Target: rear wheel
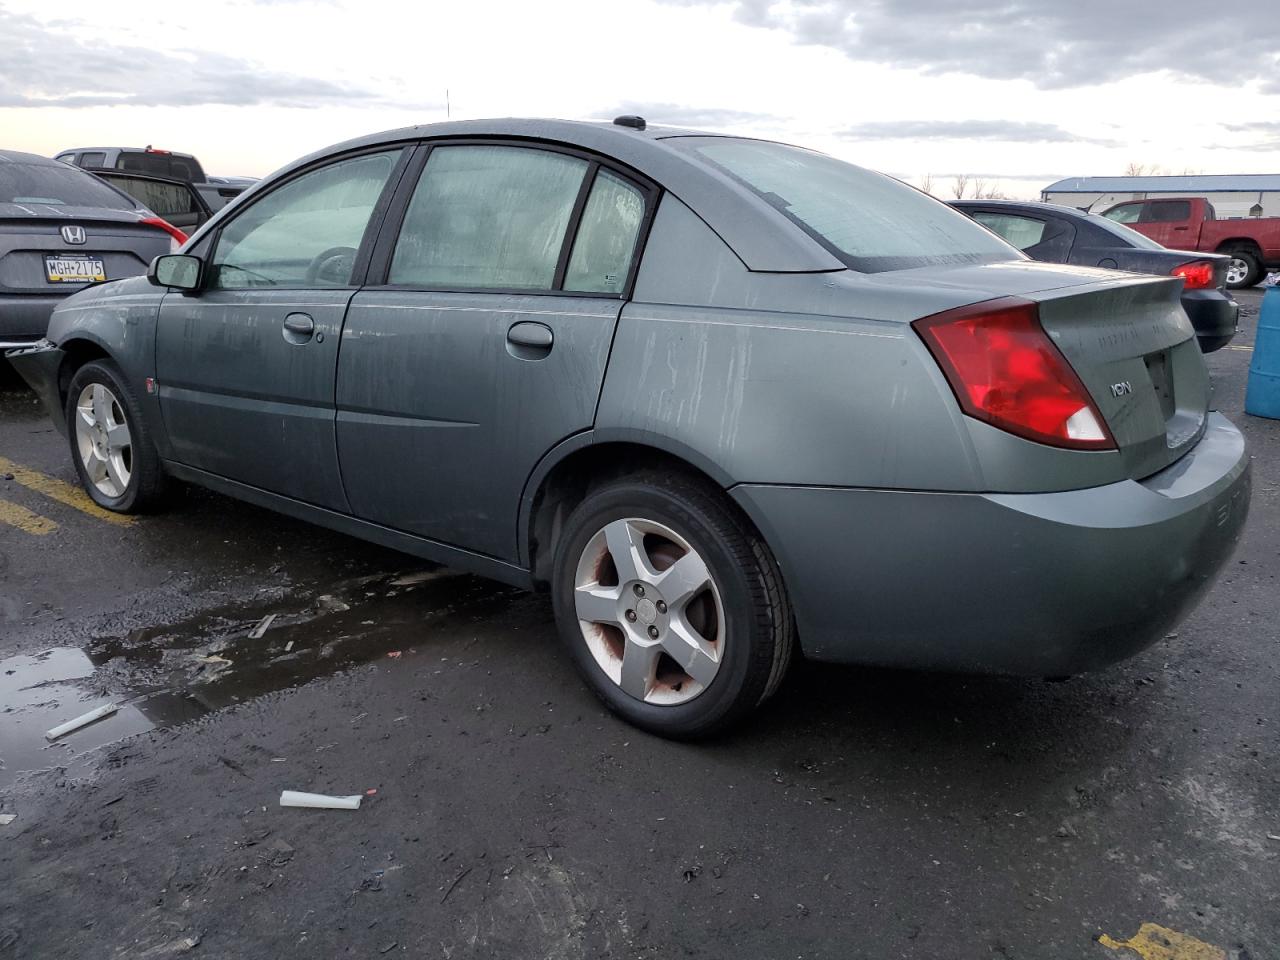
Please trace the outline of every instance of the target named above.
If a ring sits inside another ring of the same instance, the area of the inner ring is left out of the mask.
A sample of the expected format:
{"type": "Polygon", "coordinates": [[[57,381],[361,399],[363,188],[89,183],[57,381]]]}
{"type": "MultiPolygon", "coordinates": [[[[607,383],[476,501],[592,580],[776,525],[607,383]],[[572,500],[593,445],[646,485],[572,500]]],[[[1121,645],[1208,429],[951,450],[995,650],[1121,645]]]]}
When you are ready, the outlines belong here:
{"type": "Polygon", "coordinates": [[[116,366],[108,360],[89,362],[76,372],[69,387],[65,414],[72,455],[81,483],[92,499],[104,508],[123,513],[139,512],[159,499],[164,483],[159,457],[152,443],[131,390],[116,366]]]}
{"type": "Polygon", "coordinates": [[[693,479],[654,474],[610,483],[593,490],[567,519],[556,553],[553,577],[553,599],[560,631],[586,681],[607,706],[631,723],[666,737],[688,738],[712,734],[740,720],[775,691],[786,670],[793,646],[793,624],[777,567],[764,544],[719,491],[693,479]]]}
{"type": "Polygon", "coordinates": [[[1241,247],[1224,251],[1231,259],[1228,265],[1226,276],[1226,286],[1230,289],[1241,289],[1255,286],[1263,277],[1265,272],[1258,257],[1253,251],[1241,247]]]}

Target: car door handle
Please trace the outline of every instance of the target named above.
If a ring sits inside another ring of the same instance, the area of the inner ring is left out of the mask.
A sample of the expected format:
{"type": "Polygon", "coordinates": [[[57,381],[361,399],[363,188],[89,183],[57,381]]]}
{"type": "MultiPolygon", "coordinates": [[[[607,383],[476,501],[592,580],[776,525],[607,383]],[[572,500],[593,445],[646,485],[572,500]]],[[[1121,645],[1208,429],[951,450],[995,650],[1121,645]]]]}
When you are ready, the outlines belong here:
{"type": "Polygon", "coordinates": [[[554,338],[551,328],[541,323],[525,321],[517,323],[510,327],[507,333],[507,348],[509,353],[518,359],[530,360],[545,357],[552,349],[554,338]]]}
{"type": "Polygon", "coordinates": [[[310,340],[315,329],[315,325],[312,317],[303,313],[290,313],[285,318],[283,324],[283,335],[288,342],[298,344],[305,343],[310,340]]]}
{"type": "Polygon", "coordinates": [[[1184,225],[1185,226],[1175,226],[1173,229],[1176,231],[1185,231],[1189,230],[1189,227],[1184,225]]]}

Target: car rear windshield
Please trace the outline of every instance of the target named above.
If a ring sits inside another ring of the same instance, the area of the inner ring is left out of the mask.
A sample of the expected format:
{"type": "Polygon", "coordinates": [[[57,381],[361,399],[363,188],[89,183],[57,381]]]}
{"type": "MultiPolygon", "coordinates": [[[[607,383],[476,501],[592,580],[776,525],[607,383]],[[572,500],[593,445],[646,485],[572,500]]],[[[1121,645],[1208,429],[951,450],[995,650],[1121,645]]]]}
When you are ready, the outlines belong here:
{"type": "Polygon", "coordinates": [[[121,151],[115,166],[119,169],[196,183],[204,181],[204,173],[194,158],[177,156],[171,154],[121,151]]]}
{"type": "Polygon", "coordinates": [[[1,163],[0,168],[0,202],[16,204],[37,204],[61,206],[74,206],[132,210],[137,208],[131,201],[96,178],[76,168],[58,164],[1,163]]]}
{"type": "Polygon", "coordinates": [[[696,154],[741,183],[789,217],[852,268],[867,273],[938,264],[1023,259],[1023,255],[960,212],[896,180],[807,149],[770,142],[729,138],[691,137],[667,141],[696,154]]]}

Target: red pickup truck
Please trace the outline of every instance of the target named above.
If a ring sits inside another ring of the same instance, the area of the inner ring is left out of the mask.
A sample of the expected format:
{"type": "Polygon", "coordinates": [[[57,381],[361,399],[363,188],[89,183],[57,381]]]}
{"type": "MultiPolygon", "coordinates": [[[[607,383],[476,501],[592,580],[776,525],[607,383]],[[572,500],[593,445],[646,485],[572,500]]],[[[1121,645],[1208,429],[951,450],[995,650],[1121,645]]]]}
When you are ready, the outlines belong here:
{"type": "Polygon", "coordinates": [[[1280,269],[1280,217],[1217,220],[1212,204],[1200,197],[1151,199],[1119,203],[1102,212],[1102,216],[1130,227],[1168,248],[1226,254],[1232,258],[1227,271],[1227,287],[1234,289],[1254,286],[1272,269],[1280,269]]]}

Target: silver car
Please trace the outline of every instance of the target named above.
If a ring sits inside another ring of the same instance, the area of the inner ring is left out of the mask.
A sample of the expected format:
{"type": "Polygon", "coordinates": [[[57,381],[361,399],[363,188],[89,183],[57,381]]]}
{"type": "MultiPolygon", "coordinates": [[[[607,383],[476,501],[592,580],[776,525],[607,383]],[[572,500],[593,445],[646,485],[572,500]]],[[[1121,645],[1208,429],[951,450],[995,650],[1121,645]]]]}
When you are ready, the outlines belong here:
{"type": "Polygon", "coordinates": [[[92,283],[144,274],[153,258],[176,248],[186,235],[125,194],[84,171],[50,159],[14,151],[0,150],[0,341],[11,345],[43,338],[52,309],[60,300],[92,283]]]}
{"type": "Polygon", "coordinates": [[[550,594],[566,646],[595,693],[630,722],[668,736],[702,736],[738,721],[775,691],[798,648],[814,660],[1058,677],[1101,667],[1146,647],[1192,606],[1233,549],[1249,507],[1249,464],[1240,432],[1211,409],[1207,371],[1179,297],[1181,281],[1032,261],[960,213],[898,182],[794,145],[661,129],[629,116],[607,124],[511,120],[418,126],[356,140],[304,158],[258,185],[143,277],[84,291],[55,313],[45,344],[9,355],[65,431],[85,489],[103,507],[130,512],[154,505],[168,479],[190,482],[434,560],[550,594]]]}

